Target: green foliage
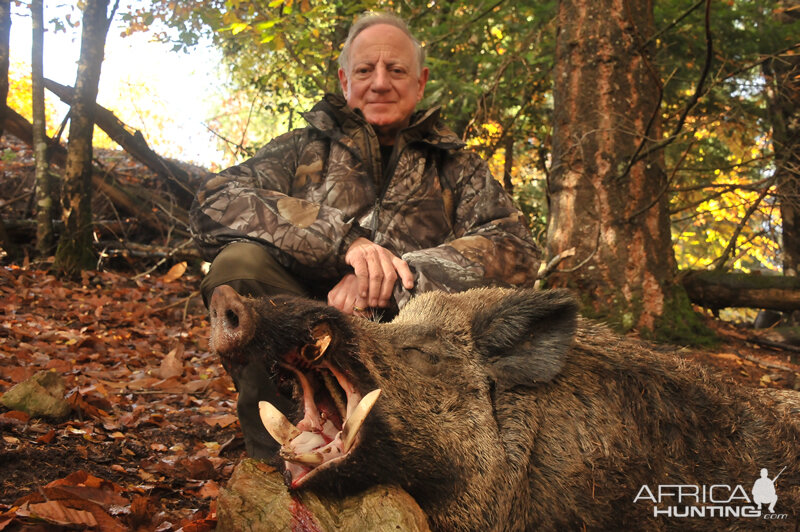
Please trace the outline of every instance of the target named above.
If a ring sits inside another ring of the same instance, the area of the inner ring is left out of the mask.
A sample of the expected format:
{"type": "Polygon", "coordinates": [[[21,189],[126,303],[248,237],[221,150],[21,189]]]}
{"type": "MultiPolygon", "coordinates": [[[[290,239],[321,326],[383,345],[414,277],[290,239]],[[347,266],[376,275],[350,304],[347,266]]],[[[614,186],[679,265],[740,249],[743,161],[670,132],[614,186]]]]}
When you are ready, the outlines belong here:
{"type": "MultiPolygon", "coordinates": [[[[350,24],[359,13],[369,10],[394,11],[405,18],[427,49],[431,78],[423,106],[442,105],[447,123],[466,138],[483,139],[476,144],[488,159],[495,153],[504,137],[511,134],[517,143],[521,166],[539,153],[523,149],[531,138],[546,139],[549,129],[548,118],[551,106],[549,73],[553,59],[555,2],[472,2],[461,5],[415,0],[397,3],[390,0],[330,1],[317,2],[288,0],[180,2],[157,0],[149,7],[123,15],[133,31],[142,29],[157,21],[168,24],[173,30],[161,33],[161,39],[172,41],[177,49],[186,49],[209,37],[222,51],[233,90],[242,94],[231,99],[244,102],[260,102],[261,109],[245,109],[249,131],[242,144],[257,147],[283,127],[301,124],[298,113],[308,109],[323,93],[339,91],[337,58],[350,24]],[[492,122],[502,130],[502,136],[489,140],[481,126],[492,122]],[[269,120],[270,127],[253,125],[269,120]]],[[[220,131],[222,136],[240,143],[243,119],[219,123],[232,129],[220,131]]],[[[219,115],[232,116],[221,107],[219,115]]]]}
{"type": "MultiPolygon", "coordinates": [[[[770,124],[767,119],[763,77],[760,66],[765,59],[795,44],[800,25],[778,23],[774,15],[782,2],[774,0],[763,1],[730,0],[712,3],[710,17],[713,58],[709,65],[705,64],[706,42],[703,4],[658,38],[654,58],[665,82],[662,106],[665,136],[673,132],[704,68],[708,69],[708,78],[698,103],[687,117],[686,125],[665,151],[666,169],[670,177],[673,232],[677,262],[682,268],[703,268],[717,265],[728,243],[743,223],[734,250],[725,266],[739,270],[780,269],[780,241],[781,223],[774,193],[774,184],[769,179],[774,171],[770,124]],[[750,208],[756,209],[745,219],[750,208]],[[771,187],[764,196],[764,187],[771,187]]],[[[655,3],[658,25],[664,27],[684,15],[693,4],[672,1],[655,3]]]]}
{"type": "MultiPolygon", "coordinates": [[[[442,105],[447,122],[489,161],[499,180],[507,157],[511,159],[515,195],[536,234],[542,233],[546,217],[544,176],[549,162],[556,0],[505,2],[482,0],[461,3],[414,0],[361,0],[349,3],[342,0],[190,0],[186,1],[154,0],[150,6],[124,15],[134,30],[160,21],[172,28],[160,35],[180,49],[187,49],[207,37],[223,51],[233,96],[220,102],[217,126],[234,147],[231,157],[245,157],[269,138],[290,127],[303,125],[299,114],[327,91],[338,91],[336,58],[354,16],[365,10],[392,10],[404,17],[427,48],[431,75],[423,105],[442,105]],[[506,154],[507,137],[513,138],[513,149],[506,154]]],[[[734,251],[724,266],[740,269],[778,269],[781,225],[773,189],[761,194],[773,173],[773,155],[760,62],[797,43],[798,23],[778,23],[775,13],[781,8],[781,0],[728,0],[710,3],[711,64],[706,64],[707,49],[705,3],[692,0],[665,0],[654,4],[656,35],[636,35],[643,52],[663,86],[654,141],[663,141],[663,160],[669,180],[675,250],[680,268],[714,266],[747,214],[734,251]],[[688,109],[703,73],[707,73],[696,104],[688,109]]]]}
{"type": "Polygon", "coordinates": [[[17,153],[10,149],[5,148],[0,156],[0,160],[1,160],[5,163],[9,163],[14,161],[18,159],[19,157],[17,153]]]}

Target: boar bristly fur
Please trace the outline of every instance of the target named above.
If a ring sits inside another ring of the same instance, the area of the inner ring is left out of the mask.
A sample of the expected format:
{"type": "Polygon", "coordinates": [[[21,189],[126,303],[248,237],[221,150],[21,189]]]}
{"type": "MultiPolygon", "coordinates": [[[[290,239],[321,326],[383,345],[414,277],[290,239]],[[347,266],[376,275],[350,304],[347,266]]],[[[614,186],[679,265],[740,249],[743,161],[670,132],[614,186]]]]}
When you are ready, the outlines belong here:
{"type": "MultiPolygon", "coordinates": [[[[793,412],[764,394],[734,385],[673,354],[651,350],[641,343],[615,335],[604,327],[577,316],[577,305],[566,291],[479,289],[459,294],[427,293],[412,300],[390,324],[345,316],[321,304],[285,296],[258,300],[232,298],[215,310],[222,315],[234,307],[253,319],[218,320],[212,327],[212,343],[230,369],[247,361],[257,361],[272,369],[283,354],[314,341],[310,332],[324,321],[333,335],[325,359],[345,373],[363,395],[377,387],[383,391],[363,426],[352,452],[336,464],[320,470],[302,488],[340,493],[379,483],[400,485],[412,495],[427,514],[433,529],[446,531],[731,529],[736,530],[796,528],[800,503],[800,429],[793,412]],[[771,477],[787,466],[775,485],[778,497],[775,513],[788,514],[780,522],[741,517],[671,518],[654,514],[652,501],[633,501],[644,484],[655,490],[660,485],[742,485],[748,496],[761,468],[768,468],[771,477]],[[233,322],[253,330],[235,332],[233,322]]],[[[300,409],[288,418],[295,423],[303,416],[300,409]]]]}

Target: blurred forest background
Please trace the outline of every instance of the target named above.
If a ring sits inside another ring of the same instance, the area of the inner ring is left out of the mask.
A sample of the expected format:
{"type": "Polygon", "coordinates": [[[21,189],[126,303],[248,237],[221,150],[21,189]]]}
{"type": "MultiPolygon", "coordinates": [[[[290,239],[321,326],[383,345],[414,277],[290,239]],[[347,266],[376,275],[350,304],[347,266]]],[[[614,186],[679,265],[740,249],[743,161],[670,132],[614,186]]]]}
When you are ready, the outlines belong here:
{"type": "MultiPolygon", "coordinates": [[[[423,106],[442,105],[446,122],[483,156],[526,215],[533,235],[546,251],[548,268],[541,271],[546,285],[574,287],[583,297],[586,311],[625,330],[636,329],[661,339],[686,338],[703,331],[691,317],[688,300],[710,309],[772,308],[786,312],[799,308],[794,281],[800,256],[798,177],[798,103],[800,99],[800,6],[796,0],[662,0],[658,2],[479,0],[468,2],[397,0],[337,1],[241,0],[118,2],[78,1],[67,16],[44,3],[43,30],[56,32],[70,26],[81,28],[83,41],[74,90],[79,92],[90,46],[103,48],[109,15],[123,25],[125,35],[148,34],[190,57],[204,42],[216,49],[225,92],[205,119],[219,141],[219,157],[204,169],[159,157],[159,124],[170,109],[149,109],[146,91],[131,90],[125,98],[137,102],[137,116],[99,100],[106,109],[94,114],[95,177],[73,187],[68,152],[76,116],[95,113],[90,90],[72,104],[69,136],[49,92],[69,103],[73,89],[42,80],[49,97],[43,111],[54,197],[49,201],[20,196],[3,199],[5,262],[51,256],[56,247],[55,270],[67,273],[98,266],[98,253],[158,253],[162,263],[193,258],[185,218],[196,182],[211,171],[242,161],[274,135],[304,124],[301,114],[325,92],[339,90],[336,73],[339,48],[354,17],[365,10],[393,10],[406,19],[426,47],[431,75],[423,106]],[[156,175],[152,183],[133,181],[105,165],[98,180],[98,153],[121,146],[156,175]],[[82,202],[94,189],[93,208],[78,221],[68,219],[82,202]],[[92,8],[105,22],[105,28],[87,32],[92,8]],[[751,279],[755,272],[782,284],[761,286],[751,279]],[[39,214],[38,246],[34,248],[30,222],[39,214]],[[114,228],[113,219],[133,218],[136,225],[114,228]],[[51,237],[40,225],[56,220],[51,237]],[[701,271],[724,275],[712,278],[694,275],[701,271]],[[78,244],[64,245],[83,232],[78,244]]],[[[4,135],[36,130],[37,70],[16,64],[9,71],[4,135]]],[[[6,2],[5,25],[43,8],[41,0],[6,2]]],[[[10,164],[15,154],[7,148],[2,159],[10,164]]],[[[737,309],[735,319],[755,316],[737,309]]]]}

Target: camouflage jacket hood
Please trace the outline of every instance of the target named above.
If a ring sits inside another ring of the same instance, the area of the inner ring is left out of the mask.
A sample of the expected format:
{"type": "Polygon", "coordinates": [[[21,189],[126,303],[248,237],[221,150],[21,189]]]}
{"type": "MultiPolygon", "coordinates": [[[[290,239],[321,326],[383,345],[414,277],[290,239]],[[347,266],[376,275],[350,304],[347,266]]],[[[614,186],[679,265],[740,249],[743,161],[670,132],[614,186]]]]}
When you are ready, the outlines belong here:
{"type": "MultiPolygon", "coordinates": [[[[518,211],[477,154],[464,149],[461,140],[439,120],[439,108],[415,112],[410,125],[399,134],[388,163],[382,166],[380,145],[374,132],[359,110],[351,110],[340,95],[328,95],[304,115],[309,127],[293,130],[272,140],[251,159],[211,177],[201,188],[191,212],[192,233],[204,256],[210,260],[229,242],[247,240],[265,244],[279,262],[300,278],[337,281],[350,269],[344,262],[344,251],[361,235],[385,247],[408,262],[417,277],[413,293],[438,289],[456,291],[483,285],[525,285],[534,281],[540,256],[518,211]]],[[[398,284],[394,295],[401,307],[411,295],[398,284]]]]}

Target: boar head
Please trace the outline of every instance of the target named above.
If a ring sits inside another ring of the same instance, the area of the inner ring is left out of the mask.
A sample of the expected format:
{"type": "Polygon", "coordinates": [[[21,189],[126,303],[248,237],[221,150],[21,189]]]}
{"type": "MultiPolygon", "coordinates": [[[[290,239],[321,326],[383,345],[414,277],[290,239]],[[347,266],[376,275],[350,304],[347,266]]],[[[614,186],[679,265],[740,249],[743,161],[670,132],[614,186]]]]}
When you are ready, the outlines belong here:
{"type": "Polygon", "coordinates": [[[486,492],[474,493],[477,479],[499,490],[514,490],[524,472],[514,470],[513,462],[531,449],[534,428],[529,404],[513,398],[530,396],[530,390],[554,379],[563,367],[575,334],[577,307],[566,291],[478,289],[459,294],[427,293],[412,300],[392,322],[383,324],[345,315],[331,307],[310,300],[284,296],[256,299],[242,298],[227,286],[216,289],[211,304],[212,347],[227,368],[262,360],[281,392],[298,406],[285,417],[269,404],[261,403],[262,417],[270,433],[280,444],[289,486],[329,489],[340,492],[380,483],[396,483],[407,489],[427,512],[502,512],[500,497],[486,492]]]}

